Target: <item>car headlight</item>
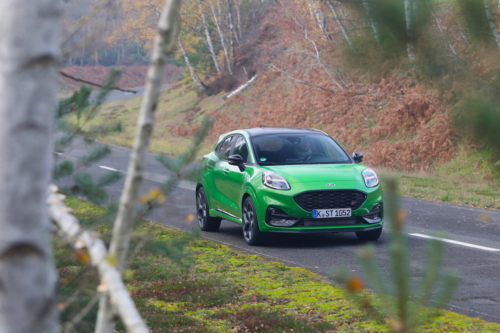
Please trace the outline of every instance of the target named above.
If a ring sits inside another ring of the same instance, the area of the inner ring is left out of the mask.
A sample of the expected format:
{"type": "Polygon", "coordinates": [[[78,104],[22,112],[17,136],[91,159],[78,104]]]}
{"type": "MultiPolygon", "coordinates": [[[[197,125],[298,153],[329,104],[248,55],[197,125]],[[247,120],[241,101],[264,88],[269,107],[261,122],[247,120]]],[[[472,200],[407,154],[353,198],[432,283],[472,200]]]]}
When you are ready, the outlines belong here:
{"type": "Polygon", "coordinates": [[[262,175],[262,181],[265,186],[275,189],[280,190],[290,190],[290,186],[284,177],[274,172],[268,171],[264,171],[262,175]]]}
{"type": "Polygon", "coordinates": [[[365,183],[367,187],[373,187],[379,184],[379,180],[376,174],[371,168],[366,168],[362,173],[364,180],[365,183]]]}

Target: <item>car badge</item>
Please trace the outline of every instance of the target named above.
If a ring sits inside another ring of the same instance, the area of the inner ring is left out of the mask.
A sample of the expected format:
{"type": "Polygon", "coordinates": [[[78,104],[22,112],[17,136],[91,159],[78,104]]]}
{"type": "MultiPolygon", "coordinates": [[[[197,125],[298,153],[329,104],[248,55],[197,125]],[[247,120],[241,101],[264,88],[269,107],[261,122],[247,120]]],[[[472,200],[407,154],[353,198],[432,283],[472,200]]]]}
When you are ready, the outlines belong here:
{"type": "Polygon", "coordinates": [[[328,184],[325,185],[327,186],[334,186],[336,185],[332,183],[328,183],[328,184]]]}

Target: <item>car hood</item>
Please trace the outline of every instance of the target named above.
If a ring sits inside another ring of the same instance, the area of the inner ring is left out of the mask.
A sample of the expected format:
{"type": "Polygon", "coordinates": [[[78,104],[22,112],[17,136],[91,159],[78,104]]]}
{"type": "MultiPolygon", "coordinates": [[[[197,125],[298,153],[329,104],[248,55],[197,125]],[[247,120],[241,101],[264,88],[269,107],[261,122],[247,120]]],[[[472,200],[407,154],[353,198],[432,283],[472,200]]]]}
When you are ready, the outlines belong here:
{"type": "Polygon", "coordinates": [[[311,164],[309,165],[290,165],[268,166],[263,168],[277,173],[283,176],[290,183],[313,182],[351,181],[363,181],[361,172],[368,167],[357,164],[311,164]]]}

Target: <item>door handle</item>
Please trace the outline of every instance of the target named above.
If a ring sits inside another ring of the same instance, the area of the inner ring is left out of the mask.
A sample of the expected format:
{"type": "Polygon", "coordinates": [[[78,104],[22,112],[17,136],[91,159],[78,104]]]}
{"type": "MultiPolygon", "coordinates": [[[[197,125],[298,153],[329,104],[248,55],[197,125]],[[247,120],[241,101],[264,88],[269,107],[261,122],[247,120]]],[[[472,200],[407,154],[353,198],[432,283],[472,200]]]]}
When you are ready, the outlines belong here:
{"type": "Polygon", "coordinates": [[[226,176],[230,171],[229,169],[224,169],[223,172],[226,176]]]}

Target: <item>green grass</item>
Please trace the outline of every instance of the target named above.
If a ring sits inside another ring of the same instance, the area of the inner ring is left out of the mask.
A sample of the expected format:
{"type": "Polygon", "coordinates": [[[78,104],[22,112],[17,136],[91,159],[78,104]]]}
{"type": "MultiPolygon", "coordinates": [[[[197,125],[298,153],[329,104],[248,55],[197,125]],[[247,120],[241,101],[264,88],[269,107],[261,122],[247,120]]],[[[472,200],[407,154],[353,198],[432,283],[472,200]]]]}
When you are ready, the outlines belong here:
{"type": "MultiPolygon", "coordinates": [[[[282,263],[269,261],[259,256],[235,250],[228,246],[206,240],[197,239],[190,243],[184,260],[176,264],[164,256],[143,250],[138,252],[125,274],[125,281],[139,310],[153,332],[344,332],[385,332],[384,327],[369,319],[347,299],[345,292],[340,288],[333,285],[323,277],[305,269],[287,266],[282,263]]],[[[98,282],[94,271],[85,267],[76,257],[74,251],[59,240],[55,240],[55,255],[60,278],[60,301],[61,317],[63,321],[71,318],[93,297],[98,282]],[[78,291],[80,296],[72,304],[67,300],[78,291]],[[85,279],[77,278],[79,274],[85,279]]],[[[429,332],[500,332],[500,324],[490,323],[443,310],[435,320],[424,325],[422,331],[429,332]]],[[[102,208],[75,198],[67,198],[66,203],[72,208],[75,215],[87,224],[104,212],[102,208]]],[[[167,242],[183,236],[182,232],[145,222],[136,230],[154,237],[155,242],[167,242]]],[[[91,332],[96,318],[95,307],[76,328],[77,332],[91,332]]],[[[107,233],[109,226],[99,226],[100,233],[107,233]]],[[[120,323],[117,330],[125,331],[120,323]]]]}
{"type": "Polygon", "coordinates": [[[462,150],[457,156],[448,163],[432,170],[428,172],[410,173],[405,173],[394,171],[384,170],[381,172],[382,178],[389,176],[395,176],[399,179],[400,193],[407,196],[419,198],[423,198],[452,203],[490,209],[500,209],[500,180],[495,174],[494,166],[487,162],[487,156],[484,154],[469,152],[462,150]]]}

